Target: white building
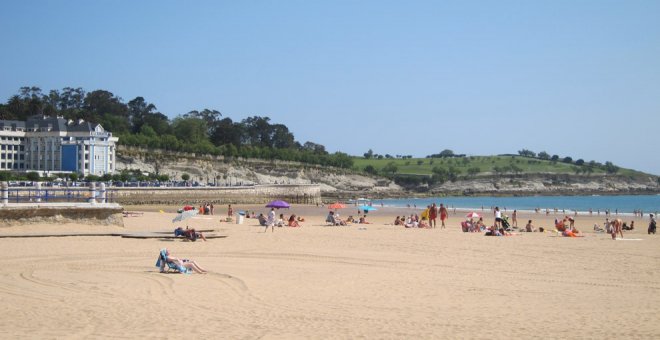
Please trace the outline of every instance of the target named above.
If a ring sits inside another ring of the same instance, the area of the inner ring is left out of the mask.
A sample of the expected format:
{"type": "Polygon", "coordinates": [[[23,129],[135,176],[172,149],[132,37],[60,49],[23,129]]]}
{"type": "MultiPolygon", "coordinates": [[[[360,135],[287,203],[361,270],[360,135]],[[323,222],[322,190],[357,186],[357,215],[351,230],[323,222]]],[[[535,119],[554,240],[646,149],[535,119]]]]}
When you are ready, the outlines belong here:
{"type": "Polygon", "coordinates": [[[59,172],[66,173],[71,172],[85,175],[103,175],[107,173],[112,174],[115,170],[115,145],[118,139],[100,125],[82,121],[68,121],[61,117],[34,116],[25,121],[18,121],[0,120],[0,171],[35,171],[40,173],[59,172]]]}

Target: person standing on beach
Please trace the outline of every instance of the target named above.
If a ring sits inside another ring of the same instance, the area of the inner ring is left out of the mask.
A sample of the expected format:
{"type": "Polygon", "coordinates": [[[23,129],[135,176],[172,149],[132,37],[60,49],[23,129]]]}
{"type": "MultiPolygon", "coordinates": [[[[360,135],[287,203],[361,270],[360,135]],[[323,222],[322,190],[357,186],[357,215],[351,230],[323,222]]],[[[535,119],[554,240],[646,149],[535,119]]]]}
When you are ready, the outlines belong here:
{"type": "Polygon", "coordinates": [[[232,217],[233,215],[233,210],[231,204],[229,204],[228,207],[228,217],[232,217]]]}
{"type": "Polygon", "coordinates": [[[517,222],[517,210],[513,210],[515,211],[512,214],[512,226],[514,227],[518,227],[517,222]]]}
{"type": "Polygon", "coordinates": [[[435,228],[436,226],[436,222],[438,211],[438,209],[435,203],[433,203],[431,207],[429,209],[429,224],[431,228],[435,228]]]}
{"type": "Polygon", "coordinates": [[[274,232],[274,227],[276,223],[275,216],[276,215],[274,210],[276,209],[272,208],[271,207],[271,211],[268,214],[267,222],[265,228],[264,232],[267,232],[267,230],[269,226],[271,227],[271,231],[274,232]]]}
{"type": "Polygon", "coordinates": [[[648,234],[652,234],[651,233],[655,234],[656,232],[657,227],[655,217],[654,219],[654,214],[650,214],[650,220],[648,228],[648,234]]]}
{"type": "Polygon", "coordinates": [[[612,221],[612,239],[615,240],[616,238],[617,233],[620,234],[622,240],[623,238],[622,227],[623,223],[621,219],[617,218],[612,221]]]}
{"type": "Polygon", "coordinates": [[[495,226],[498,230],[499,229],[502,227],[501,220],[502,222],[502,215],[500,209],[499,211],[499,207],[496,206],[494,211],[495,219],[495,226]]]}
{"type": "Polygon", "coordinates": [[[448,212],[446,208],[441,202],[439,209],[439,211],[441,222],[441,227],[442,229],[446,228],[445,223],[445,221],[448,217],[448,212]]]}

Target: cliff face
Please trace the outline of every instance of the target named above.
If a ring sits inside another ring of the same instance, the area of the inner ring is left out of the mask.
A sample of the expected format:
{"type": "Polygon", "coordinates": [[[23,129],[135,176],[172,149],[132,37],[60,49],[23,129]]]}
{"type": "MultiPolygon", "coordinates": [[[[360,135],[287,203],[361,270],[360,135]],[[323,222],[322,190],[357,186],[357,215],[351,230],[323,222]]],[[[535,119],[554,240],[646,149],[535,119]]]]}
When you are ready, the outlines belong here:
{"type": "Polygon", "coordinates": [[[180,179],[183,173],[190,174],[191,180],[205,184],[214,183],[219,186],[263,184],[319,184],[322,196],[328,198],[345,198],[358,196],[379,197],[397,197],[413,195],[550,195],[611,194],[651,194],[660,193],[660,186],[655,176],[631,178],[617,175],[573,175],[539,174],[500,176],[485,175],[432,186],[418,186],[402,187],[387,179],[370,177],[346,170],[282,161],[246,160],[227,159],[223,157],[197,156],[193,154],[173,153],[161,151],[148,151],[136,148],[120,147],[117,156],[117,169],[138,169],[144,172],[166,174],[175,179],[180,179]]]}
{"type": "Polygon", "coordinates": [[[357,174],[352,171],[283,161],[245,160],[228,160],[223,157],[204,156],[200,157],[192,154],[171,153],[160,151],[146,151],[141,149],[121,147],[118,151],[117,158],[117,170],[130,169],[137,169],[144,172],[164,174],[169,175],[173,179],[180,180],[183,173],[189,174],[192,180],[203,184],[212,183],[221,186],[263,184],[316,184],[320,185],[323,196],[349,196],[367,192],[380,196],[395,196],[403,193],[402,188],[387,179],[378,179],[357,174]]]}
{"type": "Polygon", "coordinates": [[[466,180],[459,180],[455,182],[449,182],[430,188],[431,193],[453,194],[498,195],[570,195],[593,194],[654,194],[660,192],[660,187],[656,178],[652,176],[641,178],[630,178],[625,176],[609,175],[559,175],[549,174],[545,175],[535,174],[515,176],[487,176],[466,180]]]}

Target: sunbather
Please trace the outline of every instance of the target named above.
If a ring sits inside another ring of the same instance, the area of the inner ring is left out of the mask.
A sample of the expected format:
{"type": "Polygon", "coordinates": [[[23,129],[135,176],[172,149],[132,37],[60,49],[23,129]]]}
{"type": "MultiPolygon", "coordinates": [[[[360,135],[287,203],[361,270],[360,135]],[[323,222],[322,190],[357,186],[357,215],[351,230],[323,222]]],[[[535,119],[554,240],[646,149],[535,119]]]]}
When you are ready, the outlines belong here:
{"type": "Polygon", "coordinates": [[[536,232],[536,230],[532,223],[532,220],[529,220],[525,228],[526,232],[536,232]]]}
{"type": "Polygon", "coordinates": [[[291,227],[300,227],[302,226],[298,221],[295,214],[292,214],[288,220],[288,226],[291,227]]]}
{"type": "Polygon", "coordinates": [[[165,249],[161,250],[161,254],[160,263],[160,268],[161,272],[165,272],[165,266],[169,263],[173,263],[177,265],[180,269],[181,267],[192,270],[197,273],[203,274],[208,272],[200,266],[194,261],[186,259],[180,259],[176,257],[170,255],[169,249],[165,249]]]}
{"type": "Polygon", "coordinates": [[[194,242],[195,241],[199,238],[204,239],[202,240],[206,241],[206,239],[202,232],[196,232],[194,228],[193,229],[189,229],[188,225],[184,231],[184,229],[180,227],[176,228],[174,232],[175,236],[183,236],[187,239],[194,242]]]}

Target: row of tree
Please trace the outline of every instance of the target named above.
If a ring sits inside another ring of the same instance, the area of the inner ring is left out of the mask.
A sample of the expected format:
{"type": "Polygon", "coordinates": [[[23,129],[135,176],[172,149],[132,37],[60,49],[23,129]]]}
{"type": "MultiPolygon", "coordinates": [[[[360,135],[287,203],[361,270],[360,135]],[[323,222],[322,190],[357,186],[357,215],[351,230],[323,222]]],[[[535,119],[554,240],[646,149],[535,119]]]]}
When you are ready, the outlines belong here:
{"type": "Polygon", "coordinates": [[[583,173],[588,174],[594,172],[594,168],[599,168],[610,174],[616,173],[621,169],[608,160],[605,164],[600,163],[593,160],[589,162],[586,162],[582,159],[578,159],[574,161],[572,157],[566,156],[562,158],[558,155],[551,155],[543,150],[537,154],[531,150],[523,149],[517,152],[522,157],[534,158],[556,162],[562,161],[562,163],[573,164],[581,167],[585,166],[585,169],[576,170],[576,173],[583,173]]]}
{"type": "Polygon", "coordinates": [[[143,97],[137,97],[125,103],[121,98],[106,90],[98,90],[87,92],[81,88],[66,87],[61,90],[51,90],[46,94],[38,87],[21,87],[18,93],[10,97],[6,103],[0,105],[0,120],[24,120],[34,115],[62,116],[67,119],[81,119],[101,124],[104,128],[120,138],[119,144],[204,154],[223,155],[229,157],[276,159],[348,168],[352,168],[353,160],[346,154],[338,152],[330,155],[323,145],[312,142],[300,143],[295,140],[294,136],[284,124],[272,124],[269,117],[254,116],[238,121],[223,116],[221,112],[211,109],[196,110],[176,116],[172,121],[152,103],[148,103],[143,97]]]}

